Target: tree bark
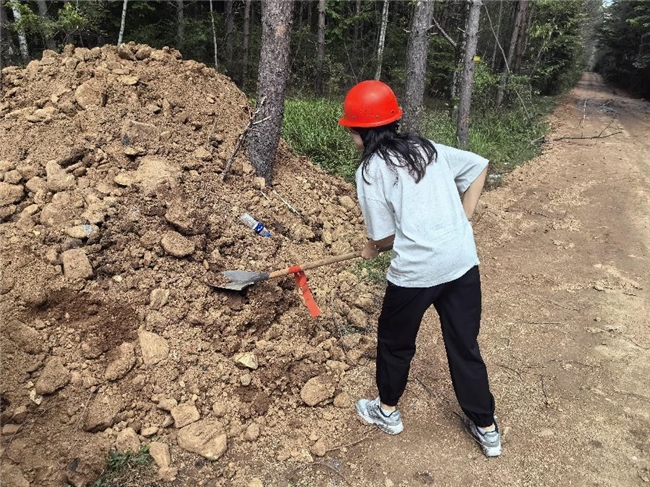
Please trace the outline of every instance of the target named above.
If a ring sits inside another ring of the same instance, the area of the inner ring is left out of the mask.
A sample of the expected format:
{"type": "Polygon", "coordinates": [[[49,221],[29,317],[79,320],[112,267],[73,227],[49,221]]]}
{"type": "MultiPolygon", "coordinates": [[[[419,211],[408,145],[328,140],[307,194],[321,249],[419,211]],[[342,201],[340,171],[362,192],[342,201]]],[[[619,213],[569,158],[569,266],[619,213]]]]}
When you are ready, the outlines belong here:
{"type": "Polygon", "coordinates": [[[241,87],[244,91],[248,81],[249,48],[250,31],[251,3],[252,0],[245,0],[244,20],[243,33],[243,51],[241,87]]]}
{"type": "Polygon", "coordinates": [[[292,23],[293,1],[285,0],[262,0],[262,46],[260,55],[257,96],[258,112],[255,122],[248,135],[246,145],[249,159],[258,174],[266,179],[267,184],[271,185],[277,148],[279,142],[284,111],[285,90],[289,75],[290,36],[292,23]]]}
{"type": "Polygon", "coordinates": [[[375,80],[380,80],[382,67],[384,46],[387,26],[388,21],[389,5],[389,0],[384,0],[382,15],[382,19],[379,39],[377,51],[377,66],[375,76],[375,80]]]}
{"type": "Polygon", "coordinates": [[[520,27],[515,54],[514,72],[519,74],[526,50],[527,38],[527,27],[532,24],[535,7],[534,0],[531,0],[528,10],[530,14],[526,17],[524,13],[524,18],[520,27]]]}
{"type": "Polygon", "coordinates": [[[0,81],[2,74],[2,69],[8,65],[14,64],[16,51],[14,42],[8,28],[9,24],[5,10],[5,0],[0,0],[0,30],[2,31],[2,35],[0,35],[0,81]]]}
{"type": "Polygon", "coordinates": [[[417,0],[414,8],[407,50],[406,81],[404,103],[404,114],[402,128],[406,131],[419,131],[423,110],[423,103],[426,79],[426,71],[429,40],[428,32],[432,19],[434,7],[434,0],[417,0]]]}
{"type": "MultiPolygon", "coordinates": [[[[46,0],[37,0],[37,4],[39,12],[41,18],[43,23],[47,23],[51,21],[50,20],[47,9],[47,4],[46,0]]],[[[56,45],[53,38],[46,34],[44,34],[44,38],[47,49],[56,50],[56,45]]]]}
{"type": "Polygon", "coordinates": [[[516,47],[520,26],[523,20],[523,15],[525,14],[526,6],[528,0],[519,0],[517,11],[515,18],[515,23],[513,27],[509,49],[504,68],[503,69],[497,93],[496,105],[500,107],[503,102],[506,87],[509,76],[511,73],[511,67],[516,47]]]}
{"type": "Polygon", "coordinates": [[[123,6],[121,18],[120,31],[119,31],[117,44],[118,46],[122,44],[123,42],[123,38],[125,27],[127,8],[128,0],[124,0],[123,2],[123,6]]]}
{"type": "Polygon", "coordinates": [[[503,0],[499,0],[499,10],[495,37],[491,62],[491,69],[493,70],[495,69],[496,57],[499,41],[500,30],[503,8],[503,0]]]}
{"type": "Polygon", "coordinates": [[[457,123],[457,136],[460,147],[464,149],[467,145],[469,137],[469,119],[471,104],[472,89],[474,81],[474,73],[475,63],[474,59],[477,49],[480,12],[482,0],[471,0],[466,33],[466,38],[461,81],[459,107],[457,123]]]}
{"type": "Polygon", "coordinates": [[[315,84],[315,90],[317,94],[322,95],[323,93],[323,69],[325,45],[325,16],[326,0],[318,0],[318,11],[319,15],[318,20],[318,30],[317,53],[317,70],[315,84]]]}
{"type": "Polygon", "coordinates": [[[226,0],[225,10],[226,16],[226,53],[227,69],[231,70],[232,63],[233,57],[234,23],[233,6],[233,0],[226,0]]]}
{"type": "MultiPolygon", "coordinates": [[[[30,60],[29,50],[25,32],[23,28],[19,28],[18,31],[19,48],[23,62],[27,64],[30,60]]],[[[15,5],[11,7],[14,17],[14,22],[19,24],[22,19],[21,14],[19,10],[15,5]]]]}
{"type": "Polygon", "coordinates": [[[184,0],[176,0],[177,20],[177,48],[179,51],[182,50],[184,42],[184,0]]]}
{"type": "Polygon", "coordinates": [[[355,7],[354,33],[353,36],[353,44],[355,51],[357,50],[360,34],[360,19],[359,19],[361,12],[361,0],[356,0],[355,7]]]}
{"type": "Polygon", "coordinates": [[[209,0],[211,22],[213,38],[214,60],[214,65],[215,69],[218,69],[218,59],[217,40],[215,22],[214,17],[213,4],[212,0],[209,0]]]}

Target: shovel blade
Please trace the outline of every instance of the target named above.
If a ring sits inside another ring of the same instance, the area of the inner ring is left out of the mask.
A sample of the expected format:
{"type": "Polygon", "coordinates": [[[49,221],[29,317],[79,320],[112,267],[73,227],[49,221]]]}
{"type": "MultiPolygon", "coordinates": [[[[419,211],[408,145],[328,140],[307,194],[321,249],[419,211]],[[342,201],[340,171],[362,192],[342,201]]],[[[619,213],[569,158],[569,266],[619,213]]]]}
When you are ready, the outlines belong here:
{"type": "Polygon", "coordinates": [[[216,287],[231,290],[240,291],[253,284],[268,279],[269,273],[264,273],[248,271],[235,270],[233,271],[228,271],[222,272],[222,276],[228,281],[224,284],[214,286],[216,287]]]}

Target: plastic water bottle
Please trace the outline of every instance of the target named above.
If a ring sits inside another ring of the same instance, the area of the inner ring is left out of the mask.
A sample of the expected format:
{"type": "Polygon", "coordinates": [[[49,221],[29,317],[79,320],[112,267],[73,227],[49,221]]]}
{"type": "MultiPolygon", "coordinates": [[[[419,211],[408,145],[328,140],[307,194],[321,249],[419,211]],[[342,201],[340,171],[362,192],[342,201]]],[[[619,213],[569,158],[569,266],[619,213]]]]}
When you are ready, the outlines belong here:
{"type": "Polygon", "coordinates": [[[240,218],[240,221],[252,229],[258,234],[264,237],[271,237],[270,233],[263,223],[259,222],[252,217],[247,213],[243,213],[240,218]]]}

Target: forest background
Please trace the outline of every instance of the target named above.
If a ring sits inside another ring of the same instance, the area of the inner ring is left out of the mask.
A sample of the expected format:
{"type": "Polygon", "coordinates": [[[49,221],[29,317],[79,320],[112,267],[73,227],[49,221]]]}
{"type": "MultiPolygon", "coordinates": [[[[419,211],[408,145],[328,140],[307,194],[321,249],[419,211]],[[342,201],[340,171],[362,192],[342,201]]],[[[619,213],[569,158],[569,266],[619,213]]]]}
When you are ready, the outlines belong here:
{"type": "MultiPolygon", "coordinates": [[[[351,179],[357,159],[345,132],[336,124],[345,92],[359,80],[377,78],[391,85],[403,102],[409,94],[409,57],[413,56],[414,35],[422,4],[430,4],[424,32],[426,56],[422,115],[412,127],[442,143],[459,146],[458,109],[464,58],[471,47],[471,113],[467,143],[460,144],[491,159],[491,184],[498,184],[503,174],[538,153],[547,129],[543,117],[552,109],[554,98],[573,87],[586,69],[599,71],[610,82],[641,96],[650,96],[650,1],[561,0],[415,1],[399,0],[291,1],[293,13],[289,22],[290,42],[287,72],[287,89],[282,135],[297,152],[306,155],[329,171],[351,179]],[[475,33],[470,23],[471,7],[477,4],[475,33]],[[473,33],[476,38],[474,47],[467,42],[473,33]]],[[[1,1],[1,65],[24,65],[47,49],[59,51],[67,44],[89,47],[133,41],[159,48],[166,46],[180,50],[184,58],[207,63],[232,78],[253,101],[258,91],[258,69],[263,40],[263,2],[250,0],[66,1],[1,1]]]]}

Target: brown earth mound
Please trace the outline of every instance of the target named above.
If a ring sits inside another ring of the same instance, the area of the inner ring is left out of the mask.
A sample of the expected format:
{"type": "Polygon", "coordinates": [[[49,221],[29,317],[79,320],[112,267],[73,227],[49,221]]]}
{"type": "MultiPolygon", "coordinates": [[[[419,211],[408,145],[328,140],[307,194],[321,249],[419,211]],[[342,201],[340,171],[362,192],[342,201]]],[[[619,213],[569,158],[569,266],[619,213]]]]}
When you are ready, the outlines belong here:
{"type": "Polygon", "coordinates": [[[228,78],[200,63],[181,60],[178,51],[132,45],[89,49],[67,46],[62,54],[47,51],[24,69],[4,68],[0,104],[0,197],[2,272],[0,291],[2,370],[2,476],[7,485],[89,485],[102,471],[108,449],[133,450],[150,442],[162,478],[184,485],[183,466],[216,459],[206,477],[216,484],[243,485],[268,462],[324,452],[322,435],[331,443],[342,433],[335,408],[351,405],[342,385],[347,368],[373,356],[374,344],[362,331],[373,322],[373,287],[360,281],[347,263],[309,271],[311,287],[324,315],[312,320],[290,277],[262,282],[241,293],[220,291],[207,285],[229,269],[267,271],[360,248],[364,240],[360,214],[350,185],[325,173],[280,144],[274,189],[265,188],[242,153],[237,157],[225,184],[220,175],[249,117],[248,100],[228,78]],[[244,211],[265,222],[273,237],[260,237],[238,221],[244,211]]]}

